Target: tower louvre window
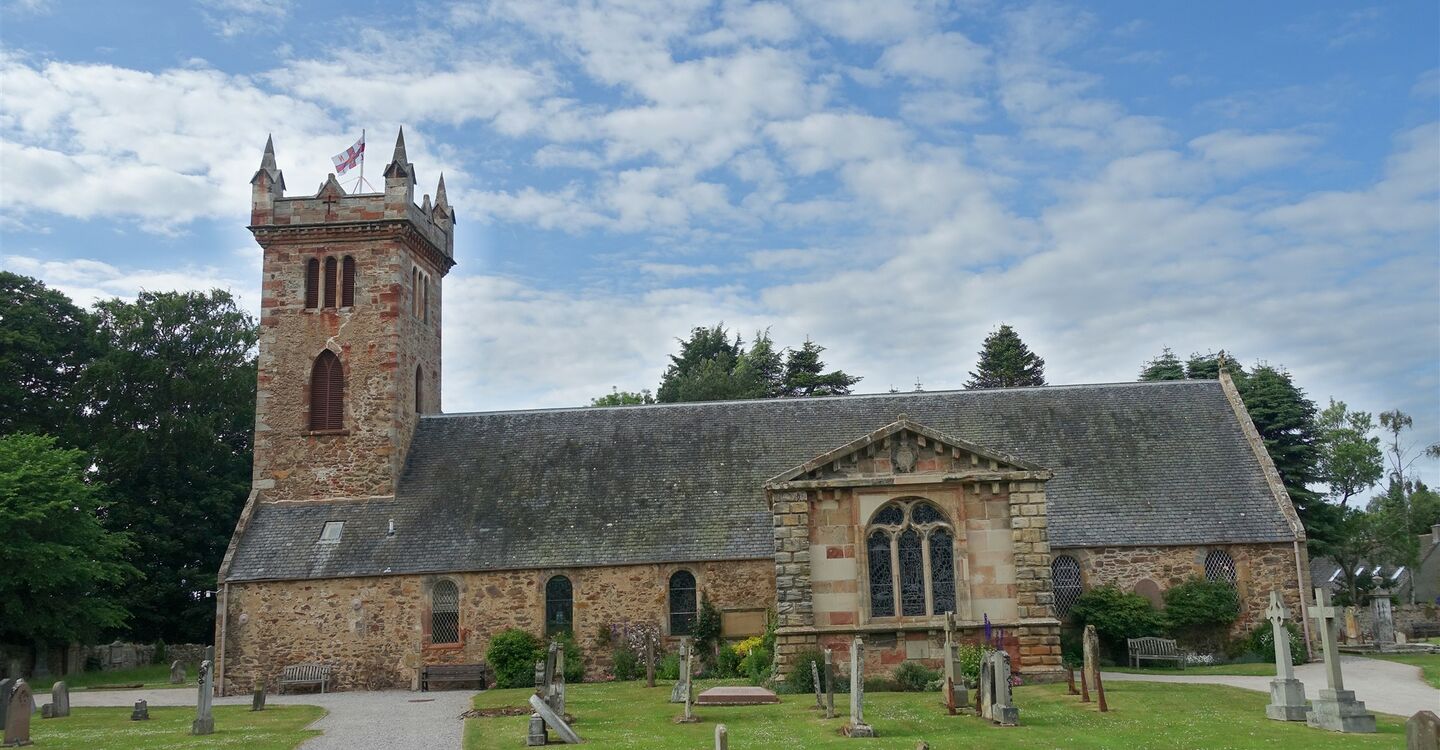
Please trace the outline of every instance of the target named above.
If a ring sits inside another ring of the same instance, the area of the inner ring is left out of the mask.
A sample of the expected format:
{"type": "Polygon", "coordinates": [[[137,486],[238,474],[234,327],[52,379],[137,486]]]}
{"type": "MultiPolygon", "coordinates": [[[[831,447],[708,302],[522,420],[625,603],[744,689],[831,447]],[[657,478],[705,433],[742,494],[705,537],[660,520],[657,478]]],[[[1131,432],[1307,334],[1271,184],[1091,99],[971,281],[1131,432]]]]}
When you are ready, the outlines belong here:
{"type": "Polygon", "coordinates": [[[305,280],[305,309],[313,309],[319,305],[320,261],[316,258],[312,258],[307,261],[305,280]]]}
{"type": "Polygon", "coordinates": [[[335,257],[327,257],[324,263],[324,307],[328,308],[332,308],[336,307],[337,295],[337,285],[336,281],[337,263],[335,257]]]}
{"type": "Polygon", "coordinates": [[[415,372],[415,411],[417,415],[423,413],[423,371],[421,366],[417,365],[415,372]]]}
{"type": "Polygon", "coordinates": [[[310,386],[309,413],[309,425],[311,430],[336,430],[343,428],[344,378],[340,359],[332,352],[326,349],[316,358],[312,371],[310,386]]]}
{"type": "Polygon", "coordinates": [[[342,264],[341,301],[340,303],[342,307],[350,307],[354,305],[354,292],[356,268],[355,259],[351,256],[344,256],[342,264]]]}

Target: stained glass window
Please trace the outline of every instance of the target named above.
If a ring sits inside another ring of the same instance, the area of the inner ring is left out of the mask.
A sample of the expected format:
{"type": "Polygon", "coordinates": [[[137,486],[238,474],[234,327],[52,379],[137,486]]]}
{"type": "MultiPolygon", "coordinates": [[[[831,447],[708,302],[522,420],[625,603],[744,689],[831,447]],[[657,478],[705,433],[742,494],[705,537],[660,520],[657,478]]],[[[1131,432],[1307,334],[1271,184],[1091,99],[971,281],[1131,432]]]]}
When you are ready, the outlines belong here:
{"type": "Polygon", "coordinates": [[[1058,555],[1052,562],[1052,589],[1055,614],[1059,618],[1064,618],[1083,592],[1080,567],[1076,559],[1068,555],[1058,555]]]}
{"type": "Polygon", "coordinates": [[[907,528],[897,539],[901,596],[902,614],[908,616],[926,615],[926,585],[920,535],[914,528],[907,528]]]}
{"type": "Polygon", "coordinates": [[[670,635],[688,635],[697,616],[698,602],[695,576],[686,570],[678,570],[669,579],[669,597],[670,635]]]}
{"type": "Polygon", "coordinates": [[[935,523],[944,521],[944,517],[936,507],[928,503],[916,503],[911,510],[911,518],[913,523],[920,524],[924,524],[935,523]]]}
{"type": "Polygon", "coordinates": [[[431,643],[438,644],[459,643],[458,615],[458,589],[454,581],[442,580],[435,583],[431,591],[431,643]]]}
{"type": "Polygon", "coordinates": [[[895,614],[894,594],[891,559],[891,543],[889,534],[883,531],[876,530],[869,535],[867,548],[871,598],[871,617],[889,617],[895,614]]]}
{"type": "Polygon", "coordinates": [[[546,635],[573,631],[573,590],[571,581],[565,576],[557,575],[550,578],[545,588],[546,624],[546,635]]]}
{"type": "Polygon", "coordinates": [[[882,508],[874,517],[873,523],[877,525],[893,525],[897,526],[902,524],[904,520],[904,509],[900,506],[893,503],[882,508]]]}
{"type": "Polygon", "coordinates": [[[1207,580],[1224,582],[1233,588],[1237,586],[1237,579],[1235,563],[1229,553],[1223,550],[1212,550],[1207,554],[1204,565],[1207,580]]]}
{"type": "Polygon", "coordinates": [[[929,536],[933,611],[937,614],[956,611],[956,595],[953,544],[952,536],[947,530],[937,529],[929,536]]]}

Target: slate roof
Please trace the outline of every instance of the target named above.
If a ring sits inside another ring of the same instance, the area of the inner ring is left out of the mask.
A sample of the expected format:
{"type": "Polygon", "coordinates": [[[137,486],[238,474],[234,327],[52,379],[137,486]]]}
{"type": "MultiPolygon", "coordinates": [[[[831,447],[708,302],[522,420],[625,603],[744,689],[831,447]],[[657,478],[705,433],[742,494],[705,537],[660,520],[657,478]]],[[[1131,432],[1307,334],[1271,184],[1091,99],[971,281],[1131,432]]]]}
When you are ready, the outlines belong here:
{"type": "Polygon", "coordinates": [[[1289,542],[1295,536],[1267,486],[1264,476],[1217,381],[1177,381],[621,407],[518,411],[428,416],[420,421],[395,498],[318,503],[259,504],[234,553],[228,581],[757,558],[771,557],[773,533],[762,485],[768,478],[895,421],[900,414],[935,430],[1033,462],[1055,472],[1047,487],[1051,547],[1180,545],[1237,542],[1289,542]],[[346,521],[339,544],[318,543],[321,527],[328,520],[346,521]],[[396,535],[385,535],[389,519],[395,519],[396,535]]]}

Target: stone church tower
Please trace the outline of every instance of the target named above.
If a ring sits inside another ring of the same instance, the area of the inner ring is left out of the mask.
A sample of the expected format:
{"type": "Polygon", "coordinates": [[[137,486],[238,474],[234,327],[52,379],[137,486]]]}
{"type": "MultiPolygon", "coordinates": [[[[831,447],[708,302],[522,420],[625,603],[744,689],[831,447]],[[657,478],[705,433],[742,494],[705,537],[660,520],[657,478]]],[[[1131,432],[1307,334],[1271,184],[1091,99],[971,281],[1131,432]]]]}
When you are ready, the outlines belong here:
{"type": "Polygon", "coordinates": [[[407,159],[402,129],[384,176],[384,193],[346,194],[332,173],[314,196],[285,197],[285,182],[268,139],[260,168],[252,179],[251,231],[264,252],[254,456],[254,499],[262,502],[391,496],[420,414],[439,411],[441,364],[441,280],[453,265],[453,215],[441,176],[433,205],[429,195],[416,205],[414,167],[407,159]]]}

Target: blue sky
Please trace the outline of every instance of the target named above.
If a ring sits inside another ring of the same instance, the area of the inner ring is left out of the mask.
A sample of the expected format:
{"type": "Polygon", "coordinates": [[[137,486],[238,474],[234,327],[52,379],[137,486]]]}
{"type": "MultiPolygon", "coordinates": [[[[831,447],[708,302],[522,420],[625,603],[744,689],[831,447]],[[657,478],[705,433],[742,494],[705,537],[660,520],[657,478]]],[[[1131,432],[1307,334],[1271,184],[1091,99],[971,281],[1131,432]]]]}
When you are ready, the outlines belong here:
{"type": "Polygon", "coordinates": [[[0,264],[36,276],[84,301],[146,289],[229,287],[252,309],[258,304],[258,251],[246,232],[248,179],[271,132],[292,195],[319,187],[335,155],[367,128],[375,173],[401,124],[426,193],[443,169],[458,214],[457,267],[444,282],[444,408],[449,411],[581,404],[611,388],[654,387],[675,339],[692,326],[721,320],[746,332],[767,326],[782,345],[816,338],[831,364],[865,377],[860,389],[960,387],[986,332],[1007,321],[1045,358],[1051,383],[1125,381],[1165,345],[1183,355],[1225,347],[1245,361],[1284,365],[1322,406],[1332,396],[1373,411],[1401,406],[1417,418],[1416,442],[1440,440],[1440,8],[1434,3],[1046,3],[798,1],[793,3],[307,2],[265,0],[135,3],[6,0],[0,36],[0,264]]]}

